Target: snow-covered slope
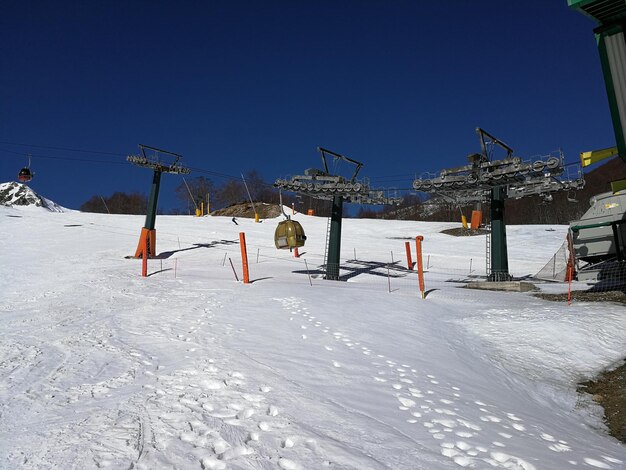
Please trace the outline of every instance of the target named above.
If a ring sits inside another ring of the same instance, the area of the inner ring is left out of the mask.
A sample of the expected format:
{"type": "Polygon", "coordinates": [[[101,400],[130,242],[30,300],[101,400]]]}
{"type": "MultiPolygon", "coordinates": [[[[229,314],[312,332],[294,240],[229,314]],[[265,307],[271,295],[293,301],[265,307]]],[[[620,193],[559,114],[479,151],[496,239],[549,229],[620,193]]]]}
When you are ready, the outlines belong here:
{"type": "MultiPolygon", "coordinates": [[[[346,219],[341,233],[345,282],[324,281],[316,273],[324,254],[327,219],[296,215],[308,234],[301,258],[273,249],[273,233],[278,220],[254,221],[221,217],[158,216],[157,247],[167,258],[149,261],[149,278],[140,277],[141,261],[123,258],[135,250],[144,217],[68,212],[60,214],[0,206],[0,245],[3,249],[0,277],[0,468],[275,469],[499,469],[536,470],[620,469],[626,466],[626,447],[607,435],[596,406],[576,395],[575,383],[622,359],[626,345],[626,317],[623,307],[609,304],[551,303],[524,293],[485,292],[461,288],[461,281],[484,270],[485,236],[455,238],[439,232],[456,224],[346,219]],[[414,275],[404,268],[404,241],[424,234],[427,298],[421,300],[414,275]],[[251,284],[236,282],[233,269],[241,280],[240,232],[246,232],[251,284]]],[[[544,265],[561,244],[568,227],[522,226],[508,228],[511,271],[518,276],[532,274],[544,265]]],[[[551,283],[550,291],[564,291],[567,287],[551,283]]]]}
{"type": "Polygon", "coordinates": [[[52,201],[41,196],[36,193],[26,185],[15,182],[8,182],[6,183],[0,183],[0,205],[7,206],[38,207],[46,209],[52,212],[64,212],[68,210],[52,201]]]}

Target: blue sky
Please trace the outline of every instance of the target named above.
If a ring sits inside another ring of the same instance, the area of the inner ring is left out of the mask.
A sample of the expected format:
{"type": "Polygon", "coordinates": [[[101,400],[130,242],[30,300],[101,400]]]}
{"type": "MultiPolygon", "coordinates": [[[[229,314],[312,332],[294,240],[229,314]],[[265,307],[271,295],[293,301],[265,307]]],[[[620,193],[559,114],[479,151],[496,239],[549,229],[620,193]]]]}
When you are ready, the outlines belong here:
{"type": "MultiPolygon", "coordinates": [[[[149,193],[151,172],[125,163],[125,155],[136,153],[140,143],[180,153],[186,166],[236,176],[256,168],[268,182],[319,165],[318,145],[365,163],[359,176],[368,176],[374,186],[408,188],[415,175],[465,164],[467,155],[480,149],[474,129],[479,126],[506,142],[524,159],[562,148],[569,163],[577,160],[580,151],[615,145],[591,19],[569,9],[566,0],[310,1],[51,1],[5,0],[0,17],[0,181],[12,181],[32,153],[33,190],[67,207],[75,208],[95,194],[107,196],[116,191],[149,193]],[[48,148],[87,149],[89,153],[48,148]]],[[[181,177],[166,175],[163,179],[159,206],[167,210],[179,205],[173,193],[181,177]]],[[[219,185],[224,179],[211,177],[219,185]]]]}

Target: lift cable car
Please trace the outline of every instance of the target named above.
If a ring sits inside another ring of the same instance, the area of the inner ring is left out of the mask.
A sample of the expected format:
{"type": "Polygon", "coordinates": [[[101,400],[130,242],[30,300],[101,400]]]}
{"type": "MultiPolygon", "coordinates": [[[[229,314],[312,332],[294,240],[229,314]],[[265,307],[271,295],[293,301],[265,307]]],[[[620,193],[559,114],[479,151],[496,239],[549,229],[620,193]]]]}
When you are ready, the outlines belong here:
{"type": "Polygon", "coordinates": [[[18,180],[23,183],[27,183],[31,181],[33,177],[33,174],[30,169],[31,157],[31,155],[28,155],[29,162],[27,167],[25,167],[20,170],[18,174],[18,180]]]}
{"type": "Polygon", "coordinates": [[[274,238],[276,249],[288,249],[291,251],[292,249],[304,246],[306,239],[304,231],[300,223],[291,219],[285,212],[282,200],[282,191],[279,192],[281,213],[285,216],[286,220],[280,221],[276,229],[274,238]]]}

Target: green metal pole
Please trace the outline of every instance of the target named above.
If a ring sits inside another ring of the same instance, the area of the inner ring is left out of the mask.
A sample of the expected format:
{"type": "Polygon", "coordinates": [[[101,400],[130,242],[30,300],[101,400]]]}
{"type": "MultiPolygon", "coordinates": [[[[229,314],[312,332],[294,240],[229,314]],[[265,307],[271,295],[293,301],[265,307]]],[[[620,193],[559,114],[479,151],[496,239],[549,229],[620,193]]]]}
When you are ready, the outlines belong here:
{"type": "Polygon", "coordinates": [[[343,204],[343,196],[334,196],[332,202],[331,221],[328,245],[328,251],[326,271],[326,278],[330,280],[339,280],[340,249],[341,241],[342,212],[343,204]]]}
{"type": "Polygon", "coordinates": [[[154,172],[152,186],[148,204],[146,217],[145,224],[145,228],[151,230],[155,229],[155,222],[157,211],[157,205],[158,195],[160,187],[161,171],[155,170],[154,172]]]}
{"type": "Polygon", "coordinates": [[[508,264],[508,259],[506,233],[506,229],[504,221],[504,204],[506,196],[506,189],[503,187],[496,187],[491,190],[491,273],[489,277],[489,281],[509,281],[513,278],[509,275],[508,264]]]}

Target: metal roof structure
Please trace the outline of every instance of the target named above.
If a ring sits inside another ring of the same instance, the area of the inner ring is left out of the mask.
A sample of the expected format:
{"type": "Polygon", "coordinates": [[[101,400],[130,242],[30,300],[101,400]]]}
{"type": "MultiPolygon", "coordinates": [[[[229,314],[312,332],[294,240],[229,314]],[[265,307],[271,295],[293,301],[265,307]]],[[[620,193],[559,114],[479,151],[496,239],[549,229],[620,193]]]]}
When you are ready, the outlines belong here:
{"type": "Polygon", "coordinates": [[[622,159],[626,162],[626,41],[624,33],[626,26],[626,0],[568,0],[568,5],[573,9],[589,17],[598,22],[598,26],[594,29],[610,110],[618,153],[622,159]]]}
{"type": "Polygon", "coordinates": [[[570,8],[577,10],[589,17],[603,24],[626,18],[626,0],[568,0],[568,4],[570,8]]]}

